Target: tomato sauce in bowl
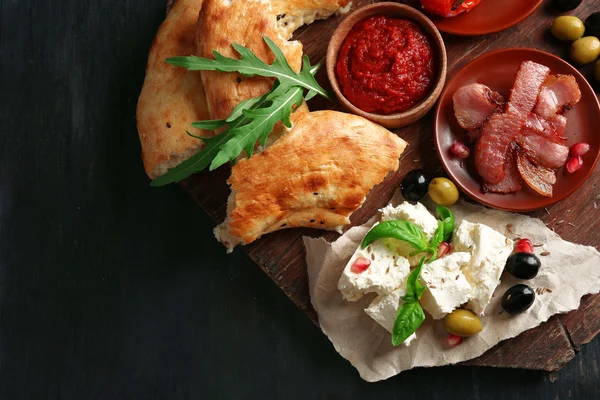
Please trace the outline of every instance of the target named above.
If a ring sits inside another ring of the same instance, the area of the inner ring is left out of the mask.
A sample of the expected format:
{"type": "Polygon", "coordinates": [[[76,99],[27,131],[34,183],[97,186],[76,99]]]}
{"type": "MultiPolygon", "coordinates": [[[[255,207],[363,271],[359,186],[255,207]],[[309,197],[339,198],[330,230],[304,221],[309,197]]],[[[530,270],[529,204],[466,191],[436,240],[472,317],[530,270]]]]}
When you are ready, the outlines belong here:
{"type": "Polygon", "coordinates": [[[409,109],[427,96],[436,76],[434,54],[430,40],[417,23],[406,19],[392,18],[381,15],[376,15],[364,19],[354,25],[343,42],[339,52],[336,67],[337,80],[344,96],[355,106],[366,112],[385,115],[395,114],[409,109]]]}

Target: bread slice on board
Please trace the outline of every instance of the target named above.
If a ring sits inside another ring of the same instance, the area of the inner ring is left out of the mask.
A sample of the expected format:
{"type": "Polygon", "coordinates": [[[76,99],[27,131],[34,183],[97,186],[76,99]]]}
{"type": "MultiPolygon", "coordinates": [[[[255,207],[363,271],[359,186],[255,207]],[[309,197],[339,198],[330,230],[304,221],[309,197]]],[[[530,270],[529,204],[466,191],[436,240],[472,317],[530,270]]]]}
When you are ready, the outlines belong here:
{"type": "Polygon", "coordinates": [[[142,149],[142,156],[146,173],[152,179],[164,174],[168,168],[172,168],[198,152],[203,146],[203,141],[186,135],[186,129],[200,136],[209,137],[213,135],[213,131],[201,131],[190,128],[191,122],[209,119],[205,93],[199,71],[191,71],[167,64],[165,60],[170,57],[194,54],[196,50],[195,35],[199,11],[202,5],[203,0],[177,0],[161,26],[151,46],[146,69],[146,76],[138,102],[136,114],[137,126],[142,149]]]}
{"type": "MultiPolygon", "coordinates": [[[[198,56],[212,58],[214,49],[226,57],[239,58],[237,53],[230,44],[236,43],[248,48],[261,59],[269,64],[275,61],[272,53],[262,38],[267,35],[281,49],[291,67],[297,72],[301,69],[303,50],[300,41],[289,41],[294,31],[302,25],[311,23],[316,19],[326,18],[337,12],[346,12],[351,0],[205,0],[199,16],[196,38],[198,56]]],[[[269,91],[273,83],[273,79],[260,77],[245,77],[237,73],[224,73],[213,71],[202,71],[202,78],[206,92],[210,119],[223,119],[228,117],[237,104],[247,99],[260,96],[269,91]]]]}
{"type": "Polygon", "coordinates": [[[248,244],[264,234],[281,229],[297,227],[310,227],[337,231],[350,222],[349,216],[360,207],[371,189],[399,167],[399,159],[407,143],[388,130],[359,116],[332,111],[316,111],[318,112],[293,113],[291,117],[292,128],[272,145],[261,153],[240,161],[232,170],[232,174],[228,181],[231,187],[231,194],[228,201],[228,218],[215,229],[215,236],[231,251],[237,244],[248,244]]]}

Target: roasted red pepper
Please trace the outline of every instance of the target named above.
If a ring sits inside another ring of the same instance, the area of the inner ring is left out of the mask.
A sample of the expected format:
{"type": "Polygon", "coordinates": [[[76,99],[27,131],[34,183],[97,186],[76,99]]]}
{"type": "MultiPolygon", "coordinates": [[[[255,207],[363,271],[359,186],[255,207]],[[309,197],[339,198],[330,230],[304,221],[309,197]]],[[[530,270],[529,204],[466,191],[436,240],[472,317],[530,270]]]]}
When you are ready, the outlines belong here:
{"type": "Polygon", "coordinates": [[[421,0],[422,6],[427,12],[442,16],[443,17],[453,17],[463,12],[468,11],[477,5],[478,5],[481,0],[421,0]]]}

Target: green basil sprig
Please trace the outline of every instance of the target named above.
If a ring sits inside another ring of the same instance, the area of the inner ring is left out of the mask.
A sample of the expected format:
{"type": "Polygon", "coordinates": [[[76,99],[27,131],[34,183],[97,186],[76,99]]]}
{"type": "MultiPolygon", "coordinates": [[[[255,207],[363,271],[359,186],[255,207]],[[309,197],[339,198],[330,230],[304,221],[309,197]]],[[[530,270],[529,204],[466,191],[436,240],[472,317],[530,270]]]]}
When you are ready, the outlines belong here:
{"type": "Polygon", "coordinates": [[[407,282],[407,290],[406,295],[401,299],[405,302],[398,310],[392,332],[392,344],[396,346],[403,342],[418,329],[425,319],[425,315],[419,301],[425,289],[419,282],[419,278],[425,257],[422,257],[417,267],[409,276],[407,282]]]}
{"type": "Polygon", "coordinates": [[[407,242],[416,250],[408,255],[411,256],[424,253],[431,255],[428,260],[424,255],[420,260],[418,266],[412,271],[407,280],[407,293],[402,299],[404,303],[398,309],[392,333],[392,344],[396,346],[404,341],[418,329],[425,319],[425,315],[419,301],[425,288],[418,282],[424,262],[430,263],[437,259],[438,247],[442,242],[450,240],[455,224],[454,214],[446,207],[439,205],[436,209],[442,220],[438,220],[438,226],[429,243],[424,233],[419,227],[409,221],[393,220],[381,222],[370,230],[363,240],[361,245],[363,249],[375,241],[384,238],[393,238],[407,242]]]}
{"type": "Polygon", "coordinates": [[[426,251],[428,243],[424,232],[417,226],[409,221],[392,220],[382,222],[372,228],[364,238],[361,245],[362,249],[366,248],[370,244],[375,241],[382,238],[395,238],[409,243],[414,248],[420,252],[426,251]]]}
{"type": "Polygon", "coordinates": [[[443,206],[437,206],[436,210],[440,216],[444,226],[444,241],[450,241],[455,225],[455,219],[453,214],[447,207],[443,206]]]}

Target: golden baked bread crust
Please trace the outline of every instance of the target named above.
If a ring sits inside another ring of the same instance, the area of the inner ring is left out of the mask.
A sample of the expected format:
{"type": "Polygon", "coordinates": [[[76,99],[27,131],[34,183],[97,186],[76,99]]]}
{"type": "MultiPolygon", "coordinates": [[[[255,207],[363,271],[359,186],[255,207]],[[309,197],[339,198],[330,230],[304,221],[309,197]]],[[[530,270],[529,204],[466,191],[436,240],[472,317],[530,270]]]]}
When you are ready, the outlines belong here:
{"type": "MultiPolygon", "coordinates": [[[[198,152],[203,146],[203,141],[186,135],[186,130],[191,130],[191,123],[209,118],[200,72],[169,65],[164,61],[169,57],[194,54],[196,50],[195,37],[198,15],[203,0],[177,0],[159,30],[151,46],[148,59],[144,84],[138,101],[136,114],[137,126],[142,148],[142,156],[146,173],[151,178],[155,178],[198,152]]],[[[211,137],[214,132],[194,130],[194,134],[211,137]]]]}
{"type": "Polygon", "coordinates": [[[266,233],[285,228],[310,227],[337,231],[350,222],[348,217],[360,207],[370,190],[399,166],[399,158],[406,145],[404,141],[386,129],[359,116],[332,111],[318,111],[307,113],[294,113],[291,117],[293,127],[269,148],[249,159],[242,160],[232,168],[232,174],[228,181],[232,190],[228,206],[228,219],[215,229],[215,236],[231,250],[237,244],[248,244],[266,233]]]}
{"type": "MultiPolygon", "coordinates": [[[[213,49],[228,57],[240,58],[230,44],[236,43],[247,47],[265,62],[270,63],[274,61],[273,55],[262,37],[267,36],[277,44],[294,70],[299,71],[302,63],[302,43],[288,40],[293,32],[290,27],[297,28],[300,21],[304,24],[312,22],[316,18],[326,18],[348,4],[349,0],[205,0],[198,19],[198,27],[196,35],[197,55],[206,58],[213,58],[213,49]],[[297,17],[304,14],[314,15],[314,19],[297,17]]],[[[223,119],[228,117],[235,106],[244,100],[259,96],[269,91],[273,83],[273,79],[258,77],[247,78],[235,73],[224,73],[212,71],[202,71],[202,78],[208,102],[210,119],[223,119]]]]}

